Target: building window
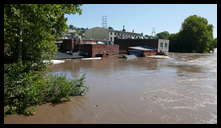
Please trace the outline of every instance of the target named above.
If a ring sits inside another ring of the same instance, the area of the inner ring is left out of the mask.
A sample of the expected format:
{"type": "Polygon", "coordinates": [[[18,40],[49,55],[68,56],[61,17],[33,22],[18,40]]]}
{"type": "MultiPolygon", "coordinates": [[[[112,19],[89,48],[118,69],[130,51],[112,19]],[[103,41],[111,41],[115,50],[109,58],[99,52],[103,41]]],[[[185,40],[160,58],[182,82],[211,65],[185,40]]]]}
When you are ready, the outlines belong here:
{"type": "Polygon", "coordinates": [[[160,47],[163,48],[163,43],[160,43],[160,47]]]}
{"type": "Polygon", "coordinates": [[[165,48],[169,47],[168,46],[166,42],[165,44],[165,48]]]}

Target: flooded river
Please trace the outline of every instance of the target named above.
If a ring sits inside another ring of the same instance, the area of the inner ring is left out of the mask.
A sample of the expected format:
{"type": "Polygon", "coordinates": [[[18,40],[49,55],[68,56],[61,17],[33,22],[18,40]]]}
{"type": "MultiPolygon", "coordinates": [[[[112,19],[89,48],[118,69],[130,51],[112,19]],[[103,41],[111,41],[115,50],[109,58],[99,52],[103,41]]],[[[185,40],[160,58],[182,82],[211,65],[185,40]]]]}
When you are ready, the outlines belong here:
{"type": "Polygon", "coordinates": [[[89,86],[89,92],[84,96],[79,96],[71,98],[71,101],[56,105],[47,104],[39,106],[37,106],[35,115],[33,116],[11,115],[4,119],[5,123],[88,123],[217,123],[217,56],[216,52],[211,54],[169,53],[170,59],[162,59],[140,58],[136,60],[129,60],[117,58],[117,56],[107,57],[100,60],[66,60],[65,63],[53,65],[50,68],[52,73],[65,73],[69,78],[85,74],[86,74],[86,85],[89,86]]]}

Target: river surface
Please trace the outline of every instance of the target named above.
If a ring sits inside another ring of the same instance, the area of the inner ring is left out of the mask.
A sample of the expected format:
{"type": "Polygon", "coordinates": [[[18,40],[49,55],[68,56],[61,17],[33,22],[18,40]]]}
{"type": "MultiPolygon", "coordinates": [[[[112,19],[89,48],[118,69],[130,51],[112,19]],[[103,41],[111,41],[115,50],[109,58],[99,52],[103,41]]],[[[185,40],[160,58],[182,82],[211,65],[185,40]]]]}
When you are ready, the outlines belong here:
{"type": "Polygon", "coordinates": [[[84,96],[78,96],[71,98],[71,101],[56,105],[46,104],[36,107],[36,112],[34,116],[10,115],[4,119],[5,123],[47,123],[51,124],[58,123],[139,123],[207,123],[217,123],[217,52],[211,54],[179,53],[169,53],[170,59],[163,59],[139,58],[135,60],[129,60],[117,58],[117,56],[107,57],[100,60],[67,60],[63,63],[50,66],[51,72],[58,74],[66,74],[69,78],[78,76],[86,73],[86,85],[89,86],[89,92],[84,96]]]}

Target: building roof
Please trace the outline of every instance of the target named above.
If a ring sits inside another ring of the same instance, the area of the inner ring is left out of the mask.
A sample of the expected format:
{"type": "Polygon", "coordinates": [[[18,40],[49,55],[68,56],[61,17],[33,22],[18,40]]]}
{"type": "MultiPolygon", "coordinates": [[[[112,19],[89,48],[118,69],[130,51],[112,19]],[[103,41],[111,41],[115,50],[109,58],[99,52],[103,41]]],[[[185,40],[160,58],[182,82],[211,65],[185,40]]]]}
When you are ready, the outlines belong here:
{"type": "Polygon", "coordinates": [[[131,49],[144,51],[148,51],[155,50],[153,48],[146,46],[135,46],[131,47],[128,47],[131,49]]]}
{"type": "Polygon", "coordinates": [[[137,35],[143,35],[140,33],[128,32],[124,31],[114,30],[109,29],[110,33],[111,32],[124,33],[137,35]]]}
{"type": "Polygon", "coordinates": [[[115,30],[102,27],[95,27],[90,29],[100,29],[109,30],[107,31],[112,32],[123,33],[130,34],[138,35],[142,36],[142,33],[137,33],[124,31],[115,30]]]}
{"type": "Polygon", "coordinates": [[[58,38],[58,40],[67,39],[81,38],[82,37],[77,34],[64,34],[62,37],[58,38]]]}

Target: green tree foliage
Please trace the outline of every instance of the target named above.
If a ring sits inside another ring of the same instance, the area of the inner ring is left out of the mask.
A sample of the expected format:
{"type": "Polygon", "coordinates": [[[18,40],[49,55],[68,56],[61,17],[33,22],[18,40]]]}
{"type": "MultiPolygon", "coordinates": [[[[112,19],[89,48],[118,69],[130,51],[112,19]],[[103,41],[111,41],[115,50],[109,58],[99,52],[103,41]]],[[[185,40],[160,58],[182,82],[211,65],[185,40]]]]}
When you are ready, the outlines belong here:
{"type": "Polygon", "coordinates": [[[72,14],[81,13],[80,5],[68,4],[5,4],[4,7],[4,57],[5,61],[4,68],[4,105],[6,109],[6,113],[11,113],[15,112],[24,114],[26,108],[33,105],[40,104],[46,102],[54,102],[59,101],[63,98],[67,98],[68,96],[79,95],[83,94],[86,89],[83,83],[84,77],[77,80],[69,80],[64,77],[55,76],[51,76],[46,74],[47,65],[42,61],[52,59],[57,49],[55,44],[55,40],[63,34],[68,28],[64,14],[72,14]]]}
{"type": "Polygon", "coordinates": [[[196,15],[192,15],[192,16],[187,17],[182,24],[181,30],[176,34],[169,37],[170,41],[170,49],[171,51],[182,52],[197,52],[201,53],[208,52],[214,49],[215,44],[214,46],[213,31],[213,27],[210,23],[209,25],[207,19],[204,18],[196,15]]]}
{"type": "Polygon", "coordinates": [[[156,36],[148,35],[144,35],[145,38],[150,39],[156,39],[157,37],[156,36]]]}
{"type": "Polygon", "coordinates": [[[54,42],[54,40],[60,36],[67,29],[66,20],[67,20],[64,16],[64,14],[70,14],[81,13],[81,10],[78,5],[68,4],[28,4],[8,4],[4,6],[4,56],[7,61],[11,60],[11,61],[15,62],[22,61],[29,61],[37,63],[41,63],[43,59],[48,59],[52,58],[55,53],[56,49],[54,42]]]}
{"type": "Polygon", "coordinates": [[[215,48],[217,48],[217,38],[215,38],[213,42],[214,49],[215,48]]]}
{"type": "Polygon", "coordinates": [[[170,34],[169,33],[168,31],[162,31],[164,32],[157,33],[156,36],[157,38],[162,39],[169,39],[170,34]]]}
{"type": "Polygon", "coordinates": [[[180,47],[179,46],[178,33],[172,33],[174,34],[170,34],[169,39],[170,42],[169,47],[169,51],[176,52],[177,52],[181,49],[179,49],[180,47]]]}
{"type": "Polygon", "coordinates": [[[69,29],[73,30],[74,29],[76,28],[72,25],[69,25],[69,29]]]}
{"type": "Polygon", "coordinates": [[[79,28],[72,25],[69,25],[69,29],[74,30],[76,31],[72,32],[67,32],[70,34],[76,34],[82,36],[80,37],[85,37],[84,33],[85,33],[86,30],[88,30],[88,28],[79,28]]]}
{"type": "Polygon", "coordinates": [[[113,30],[113,27],[109,27],[107,28],[113,30]]]}
{"type": "Polygon", "coordinates": [[[33,113],[30,112],[26,110],[28,110],[27,108],[31,106],[37,105],[49,102],[54,103],[58,103],[69,99],[70,96],[84,95],[87,91],[88,89],[84,84],[85,76],[83,76],[79,78],[72,79],[68,79],[64,76],[53,75],[49,74],[42,77],[42,72],[38,72],[38,73],[30,70],[24,72],[24,70],[25,66],[16,64],[12,64],[5,67],[7,71],[11,71],[7,73],[4,73],[4,98],[5,114],[11,114],[16,113],[29,115],[33,113]]]}

